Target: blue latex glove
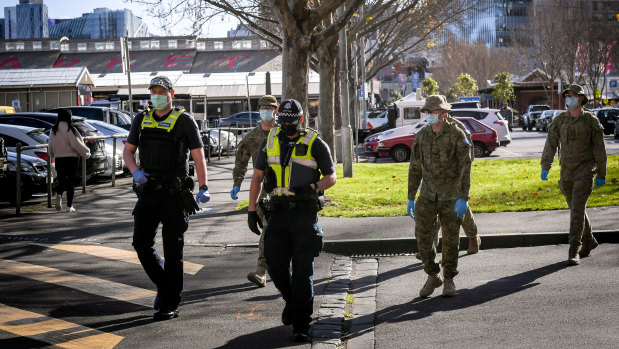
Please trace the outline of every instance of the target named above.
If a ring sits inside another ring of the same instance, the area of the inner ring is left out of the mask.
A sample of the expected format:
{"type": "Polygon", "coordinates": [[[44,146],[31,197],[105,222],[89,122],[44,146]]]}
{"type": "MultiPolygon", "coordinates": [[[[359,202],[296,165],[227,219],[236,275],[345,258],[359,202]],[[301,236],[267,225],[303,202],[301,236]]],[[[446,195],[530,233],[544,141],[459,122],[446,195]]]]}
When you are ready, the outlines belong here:
{"type": "Polygon", "coordinates": [[[210,199],[210,195],[208,191],[209,190],[206,190],[200,189],[197,195],[196,196],[196,202],[199,203],[205,203],[209,201],[210,199]]]}
{"type": "Polygon", "coordinates": [[[147,177],[149,174],[140,170],[141,169],[136,169],[132,174],[133,177],[136,183],[143,185],[147,183],[148,179],[147,177]]]}
{"type": "Polygon", "coordinates": [[[414,200],[410,199],[409,199],[408,203],[407,210],[409,216],[414,219],[415,204],[414,200]]]}
{"type": "Polygon", "coordinates": [[[238,198],[238,196],[237,195],[240,189],[239,186],[234,186],[230,192],[230,195],[233,200],[237,200],[238,198]]]}
{"type": "Polygon", "coordinates": [[[598,187],[604,185],[605,185],[606,181],[605,179],[601,178],[596,178],[595,182],[595,186],[598,187]]]}
{"type": "Polygon", "coordinates": [[[548,176],[549,170],[542,170],[541,175],[541,180],[545,181],[548,180],[548,176]]]}
{"type": "Polygon", "coordinates": [[[456,202],[454,209],[454,212],[456,212],[457,216],[461,218],[462,217],[463,217],[467,210],[468,206],[467,200],[463,198],[459,198],[456,202]]]}

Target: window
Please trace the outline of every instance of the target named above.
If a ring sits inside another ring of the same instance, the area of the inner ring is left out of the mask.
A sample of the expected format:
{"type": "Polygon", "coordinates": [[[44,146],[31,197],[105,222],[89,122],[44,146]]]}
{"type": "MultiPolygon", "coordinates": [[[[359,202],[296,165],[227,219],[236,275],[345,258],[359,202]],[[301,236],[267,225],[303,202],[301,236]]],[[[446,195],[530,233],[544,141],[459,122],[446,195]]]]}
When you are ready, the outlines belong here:
{"type": "Polygon", "coordinates": [[[249,49],[251,49],[252,45],[252,42],[249,40],[246,40],[242,41],[242,48],[249,49]]]}
{"type": "Polygon", "coordinates": [[[24,145],[23,142],[22,142],[15,138],[7,135],[0,135],[4,140],[5,142],[5,146],[8,147],[16,147],[17,143],[22,143],[22,145],[24,145]]]}
{"type": "Polygon", "coordinates": [[[212,44],[214,45],[214,49],[217,50],[222,50],[223,48],[223,42],[219,41],[216,41],[212,44]]]}
{"type": "Polygon", "coordinates": [[[198,42],[197,45],[197,49],[200,50],[205,50],[206,48],[206,43],[204,42],[198,42]]]}
{"type": "Polygon", "coordinates": [[[50,41],[52,42],[49,42],[50,49],[55,50],[59,49],[59,42],[55,41],[50,41]]]}
{"type": "Polygon", "coordinates": [[[42,46],[42,42],[32,42],[32,49],[35,50],[41,50],[42,46]]]}
{"type": "Polygon", "coordinates": [[[85,43],[78,43],[77,47],[78,51],[86,51],[87,49],[87,44],[85,43]]]}
{"type": "Polygon", "coordinates": [[[152,41],[151,42],[151,46],[150,44],[151,49],[159,49],[160,45],[160,42],[158,40],[154,40],[152,41]]]}
{"type": "Polygon", "coordinates": [[[67,51],[69,51],[69,44],[67,43],[62,43],[60,46],[60,50],[64,52],[67,51]]]}
{"type": "Polygon", "coordinates": [[[420,109],[418,108],[404,108],[404,119],[407,120],[416,119],[420,119],[420,109]]]}
{"type": "Polygon", "coordinates": [[[173,49],[177,48],[177,40],[168,40],[168,48],[175,48],[173,49]]]}
{"type": "Polygon", "coordinates": [[[5,46],[6,50],[9,51],[14,50],[15,48],[14,44],[12,43],[6,43],[5,46]]]}
{"type": "Polygon", "coordinates": [[[106,50],[114,50],[114,42],[106,42],[105,45],[106,50]]]}
{"type": "Polygon", "coordinates": [[[191,40],[186,40],[186,44],[185,44],[187,48],[195,48],[196,44],[195,46],[195,41],[191,40]]]}
{"type": "Polygon", "coordinates": [[[25,48],[25,43],[23,42],[17,42],[16,45],[16,50],[24,50],[25,48]]]}
{"type": "Polygon", "coordinates": [[[260,48],[263,49],[269,48],[268,47],[269,45],[267,41],[263,40],[261,40],[260,43],[260,48]]]}
{"type": "Polygon", "coordinates": [[[231,48],[234,49],[240,49],[241,47],[241,42],[239,41],[233,41],[231,45],[231,48]]]}
{"type": "Polygon", "coordinates": [[[95,42],[95,50],[100,51],[100,50],[104,50],[105,48],[105,43],[101,42],[97,42],[96,44],[95,42]]]}
{"type": "Polygon", "coordinates": [[[150,42],[148,41],[140,41],[140,49],[149,49],[150,47],[150,42]]]}

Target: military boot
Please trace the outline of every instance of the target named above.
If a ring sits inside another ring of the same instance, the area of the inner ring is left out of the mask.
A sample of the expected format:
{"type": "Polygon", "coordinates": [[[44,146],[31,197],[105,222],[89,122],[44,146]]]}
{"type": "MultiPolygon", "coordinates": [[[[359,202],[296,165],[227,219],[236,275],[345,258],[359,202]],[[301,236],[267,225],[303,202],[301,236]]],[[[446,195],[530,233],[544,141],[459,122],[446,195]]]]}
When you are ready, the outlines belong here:
{"type": "Polygon", "coordinates": [[[467,250],[467,254],[477,254],[479,251],[481,243],[481,238],[478,236],[477,236],[473,238],[469,238],[469,245],[467,250]]]}
{"type": "Polygon", "coordinates": [[[590,254],[591,250],[595,249],[598,245],[598,242],[597,242],[594,237],[593,240],[588,241],[583,241],[583,243],[581,249],[578,254],[581,258],[588,257],[590,254]]]}
{"type": "Polygon", "coordinates": [[[252,272],[248,273],[247,278],[250,281],[260,287],[265,287],[266,285],[266,268],[259,266],[258,266],[255,272],[252,272]]]}
{"type": "Polygon", "coordinates": [[[456,289],[455,284],[453,280],[453,278],[445,278],[444,281],[442,296],[455,296],[456,294],[456,289]]]}
{"type": "Polygon", "coordinates": [[[576,245],[570,245],[569,251],[568,254],[568,263],[567,261],[568,266],[578,265],[580,262],[580,260],[578,252],[578,246],[576,245]]]}
{"type": "Polygon", "coordinates": [[[422,297],[427,297],[431,295],[436,288],[440,287],[443,283],[443,281],[440,275],[434,274],[436,275],[429,275],[427,280],[425,284],[421,290],[419,292],[419,296],[422,297]]]}

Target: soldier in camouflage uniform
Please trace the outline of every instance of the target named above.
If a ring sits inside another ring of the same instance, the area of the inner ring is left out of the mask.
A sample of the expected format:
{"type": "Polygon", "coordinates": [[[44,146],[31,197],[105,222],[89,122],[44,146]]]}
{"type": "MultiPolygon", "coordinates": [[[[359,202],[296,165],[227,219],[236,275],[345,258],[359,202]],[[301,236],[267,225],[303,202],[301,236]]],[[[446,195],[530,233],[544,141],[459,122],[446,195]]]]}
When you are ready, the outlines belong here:
{"type": "Polygon", "coordinates": [[[566,198],[570,213],[570,219],[568,265],[576,265],[580,263],[580,257],[587,257],[598,244],[593,235],[590,223],[585,210],[588,199],[593,189],[594,182],[593,178],[596,173],[595,186],[605,185],[606,169],[606,156],[603,128],[598,119],[589,111],[581,107],[589,101],[583,88],[575,83],[567,87],[562,93],[568,110],[558,115],[549,126],[548,134],[541,160],[541,180],[547,180],[549,171],[553,162],[556,151],[560,147],[560,173],[559,188],[566,198]],[[578,251],[582,241],[582,248],[578,251]]]}
{"type": "Polygon", "coordinates": [[[422,109],[428,124],[419,131],[413,143],[409,171],[408,205],[407,209],[410,216],[415,219],[415,234],[425,271],[429,276],[419,294],[422,298],[432,294],[435,289],[443,284],[443,278],[439,275],[440,269],[436,256],[436,247],[433,243],[433,229],[438,215],[443,229],[442,260],[444,281],[443,296],[455,296],[456,290],[453,279],[458,273],[457,268],[459,244],[459,229],[468,207],[467,201],[469,197],[471,162],[470,150],[471,146],[465,134],[448,116],[451,106],[442,95],[432,95],[427,97],[422,109]],[[422,178],[423,182],[416,206],[414,201],[422,178]]]}
{"type": "MultiPolygon", "coordinates": [[[[236,152],[235,165],[233,172],[233,188],[230,193],[232,200],[238,200],[237,195],[245,175],[250,157],[254,164],[261,143],[267,136],[270,130],[276,125],[275,112],[277,108],[277,101],[275,97],[270,95],[265,95],[260,98],[258,104],[261,120],[260,124],[253,129],[244,136],[236,152]]],[[[254,283],[260,287],[265,287],[266,283],[266,273],[267,269],[266,260],[264,256],[264,235],[258,230],[253,232],[260,236],[259,243],[259,254],[257,267],[255,272],[250,272],[247,276],[248,280],[254,283]]],[[[261,208],[257,207],[256,212],[256,216],[251,218],[259,221],[261,227],[266,227],[266,219],[261,208]]],[[[263,191],[260,195],[260,200],[265,194],[263,191]]]]}

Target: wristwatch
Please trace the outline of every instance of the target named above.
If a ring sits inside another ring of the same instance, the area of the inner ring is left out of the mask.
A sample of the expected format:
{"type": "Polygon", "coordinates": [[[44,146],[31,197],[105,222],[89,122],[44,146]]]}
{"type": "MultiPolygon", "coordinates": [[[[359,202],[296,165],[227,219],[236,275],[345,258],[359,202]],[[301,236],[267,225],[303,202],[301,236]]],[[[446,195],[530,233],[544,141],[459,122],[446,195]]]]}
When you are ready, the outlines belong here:
{"type": "Polygon", "coordinates": [[[200,190],[208,191],[208,186],[205,184],[199,187],[200,190]]]}

